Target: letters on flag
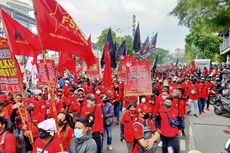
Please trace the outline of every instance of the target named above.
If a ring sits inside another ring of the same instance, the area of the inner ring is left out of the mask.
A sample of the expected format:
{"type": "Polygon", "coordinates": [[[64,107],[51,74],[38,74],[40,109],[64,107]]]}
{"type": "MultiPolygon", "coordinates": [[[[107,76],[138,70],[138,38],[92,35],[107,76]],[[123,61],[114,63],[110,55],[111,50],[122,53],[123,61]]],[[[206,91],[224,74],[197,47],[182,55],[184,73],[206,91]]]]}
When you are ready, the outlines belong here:
{"type": "Polygon", "coordinates": [[[137,96],[146,95],[150,95],[152,94],[151,75],[150,67],[150,63],[149,61],[145,61],[141,60],[143,61],[134,61],[128,66],[126,66],[126,72],[127,70],[126,79],[125,90],[124,95],[127,96],[137,96]]]}
{"type": "Polygon", "coordinates": [[[46,65],[45,65],[43,60],[39,60],[37,64],[38,76],[38,84],[41,86],[49,86],[47,85],[54,86],[55,84],[56,78],[55,61],[53,60],[46,60],[46,65]]]}
{"type": "MultiPolygon", "coordinates": [[[[0,89],[3,91],[12,92],[19,92],[21,91],[22,83],[21,73],[19,67],[19,66],[16,60],[12,55],[9,49],[9,48],[7,49],[0,49],[0,89]]],[[[0,45],[1,46],[0,48],[3,47],[0,45]]]]}

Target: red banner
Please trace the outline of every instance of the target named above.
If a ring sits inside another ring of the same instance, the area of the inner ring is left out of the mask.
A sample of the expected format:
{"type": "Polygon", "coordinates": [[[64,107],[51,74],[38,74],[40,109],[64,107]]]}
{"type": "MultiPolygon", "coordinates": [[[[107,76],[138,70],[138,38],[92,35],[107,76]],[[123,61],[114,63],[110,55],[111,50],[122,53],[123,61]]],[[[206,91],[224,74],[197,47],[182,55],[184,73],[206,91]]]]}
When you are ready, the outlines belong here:
{"type": "Polygon", "coordinates": [[[22,84],[22,80],[20,76],[21,74],[18,64],[16,60],[12,55],[9,49],[0,49],[0,89],[3,91],[11,92],[15,92],[16,93],[21,91],[22,84]]]}
{"type": "Polygon", "coordinates": [[[136,61],[136,58],[133,56],[123,56],[125,57],[121,57],[119,65],[118,74],[118,79],[122,81],[126,81],[126,65],[129,65],[132,61],[136,61]]]}
{"type": "Polygon", "coordinates": [[[38,76],[38,82],[39,86],[45,86],[49,85],[54,86],[55,84],[56,79],[55,62],[54,60],[46,60],[47,70],[43,61],[44,60],[39,60],[37,64],[38,76]],[[48,76],[47,74],[48,72],[48,76]]]}
{"type": "Polygon", "coordinates": [[[150,62],[148,61],[132,61],[129,66],[128,64],[126,67],[126,77],[125,92],[124,96],[136,96],[147,95],[151,95],[152,93],[151,77],[150,62]]]}
{"type": "Polygon", "coordinates": [[[96,62],[96,63],[89,67],[87,71],[87,75],[92,79],[99,78],[100,76],[100,70],[99,61],[97,57],[96,62]]]}

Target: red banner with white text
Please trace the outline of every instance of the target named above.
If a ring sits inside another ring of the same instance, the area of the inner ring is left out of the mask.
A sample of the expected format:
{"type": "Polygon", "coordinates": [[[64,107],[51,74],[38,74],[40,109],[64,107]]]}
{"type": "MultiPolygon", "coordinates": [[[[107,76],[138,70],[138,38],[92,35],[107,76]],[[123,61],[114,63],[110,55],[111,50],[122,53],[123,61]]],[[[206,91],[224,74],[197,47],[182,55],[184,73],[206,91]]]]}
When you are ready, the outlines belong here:
{"type": "Polygon", "coordinates": [[[126,81],[126,66],[131,65],[129,64],[133,61],[136,61],[136,58],[133,56],[122,56],[120,60],[118,72],[118,79],[122,81],[126,81]]]}
{"type": "Polygon", "coordinates": [[[125,91],[124,95],[127,96],[137,96],[146,95],[150,95],[152,94],[151,75],[150,65],[151,65],[149,61],[145,61],[144,60],[140,61],[134,61],[129,64],[131,65],[126,65],[126,76],[125,91]]]}
{"type": "Polygon", "coordinates": [[[97,62],[88,68],[87,73],[88,76],[92,79],[99,78],[100,76],[100,69],[98,57],[96,60],[97,62]]]}
{"type": "Polygon", "coordinates": [[[46,64],[44,64],[43,60],[39,60],[37,63],[38,77],[38,82],[39,86],[47,86],[49,85],[54,87],[56,79],[55,62],[54,60],[45,60],[46,64]]]}

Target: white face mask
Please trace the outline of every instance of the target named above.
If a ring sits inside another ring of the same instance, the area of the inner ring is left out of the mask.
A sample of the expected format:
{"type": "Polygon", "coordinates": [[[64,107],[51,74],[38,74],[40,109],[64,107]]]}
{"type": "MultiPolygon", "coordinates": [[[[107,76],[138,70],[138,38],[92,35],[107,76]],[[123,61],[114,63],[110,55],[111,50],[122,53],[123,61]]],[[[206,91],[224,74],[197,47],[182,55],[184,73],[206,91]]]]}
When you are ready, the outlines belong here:
{"type": "Polygon", "coordinates": [[[68,86],[67,82],[65,85],[66,86],[68,86]]]}
{"type": "Polygon", "coordinates": [[[141,103],[145,103],[146,102],[146,98],[141,98],[141,103]]]}
{"type": "Polygon", "coordinates": [[[162,98],[164,101],[167,97],[168,96],[162,96],[162,98]]]}
{"type": "Polygon", "coordinates": [[[94,106],[95,102],[96,101],[87,100],[87,102],[90,106],[94,106]]]}
{"type": "Polygon", "coordinates": [[[100,94],[100,90],[96,90],[96,94],[100,94]]]}

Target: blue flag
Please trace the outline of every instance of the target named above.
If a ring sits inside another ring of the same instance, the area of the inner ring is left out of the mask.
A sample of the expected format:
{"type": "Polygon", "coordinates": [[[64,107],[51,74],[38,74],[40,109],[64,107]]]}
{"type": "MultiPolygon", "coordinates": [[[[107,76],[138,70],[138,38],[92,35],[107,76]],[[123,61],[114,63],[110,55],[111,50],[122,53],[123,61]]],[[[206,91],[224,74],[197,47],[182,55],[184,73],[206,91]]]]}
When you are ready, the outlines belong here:
{"type": "Polygon", "coordinates": [[[126,56],[127,52],[126,54],[127,48],[127,44],[125,39],[119,47],[118,50],[118,56],[117,60],[119,61],[121,57],[122,56],[126,56]]]}
{"type": "Polygon", "coordinates": [[[138,23],[135,33],[133,45],[133,49],[137,54],[138,50],[139,52],[141,47],[140,32],[139,23],[138,23]]]}

